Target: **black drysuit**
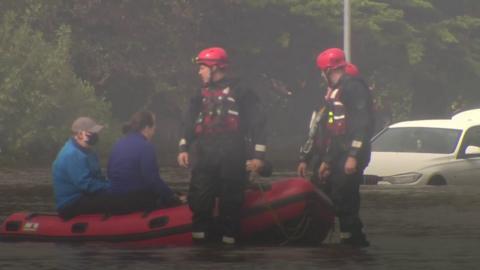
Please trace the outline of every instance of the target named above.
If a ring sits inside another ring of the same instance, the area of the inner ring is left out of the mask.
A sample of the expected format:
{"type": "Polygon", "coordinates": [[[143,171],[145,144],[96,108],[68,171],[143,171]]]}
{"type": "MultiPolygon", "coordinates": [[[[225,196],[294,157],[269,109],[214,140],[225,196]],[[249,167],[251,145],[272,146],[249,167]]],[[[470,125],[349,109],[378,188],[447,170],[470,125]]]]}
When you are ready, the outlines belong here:
{"type": "MultiPolygon", "coordinates": [[[[325,154],[323,156],[323,161],[329,164],[331,169],[331,173],[327,182],[327,192],[330,196],[335,206],[336,212],[339,218],[341,232],[350,234],[353,237],[364,237],[362,230],[363,225],[359,217],[360,201],[359,186],[363,178],[363,172],[370,160],[371,148],[370,142],[372,135],[374,126],[372,109],[373,107],[371,94],[365,82],[361,79],[343,75],[337,84],[331,89],[339,89],[339,101],[343,104],[345,111],[345,119],[346,129],[343,134],[336,134],[327,131],[327,145],[325,154]],[[355,173],[348,175],[345,172],[345,163],[348,157],[354,157],[357,161],[357,167],[355,173]]],[[[327,110],[332,111],[333,102],[327,102],[327,110]]],[[[328,125],[326,122],[322,125],[328,125]]]]}
{"type": "Polygon", "coordinates": [[[235,106],[238,110],[239,128],[234,131],[202,133],[197,130],[199,122],[203,122],[201,117],[205,112],[205,107],[213,107],[212,111],[222,110],[223,104],[212,105],[206,103],[206,99],[202,93],[205,89],[197,93],[191,100],[184,122],[183,137],[180,141],[180,152],[190,151],[191,177],[188,198],[189,204],[193,214],[193,231],[209,233],[213,227],[213,221],[212,212],[216,197],[219,197],[219,223],[223,236],[236,237],[240,230],[241,207],[242,207],[247,180],[246,165],[247,153],[254,153],[253,158],[263,159],[265,152],[265,115],[257,95],[252,91],[242,87],[235,81],[225,79],[219,82],[213,83],[206,88],[213,91],[228,88],[231,92],[230,100],[235,100],[235,106]],[[247,149],[246,145],[251,145],[254,149],[247,149]],[[251,142],[246,144],[247,139],[251,142]]]}

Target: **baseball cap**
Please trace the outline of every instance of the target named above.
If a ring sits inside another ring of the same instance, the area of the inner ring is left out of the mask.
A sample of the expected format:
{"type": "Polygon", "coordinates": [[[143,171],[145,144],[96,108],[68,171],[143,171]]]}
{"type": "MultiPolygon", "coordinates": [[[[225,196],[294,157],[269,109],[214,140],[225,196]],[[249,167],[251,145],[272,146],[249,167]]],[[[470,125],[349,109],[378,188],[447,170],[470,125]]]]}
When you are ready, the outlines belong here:
{"type": "Polygon", "coordinates": [[[78,132],[85,131],[93,133],[97,133],[101,130],[102,130],[104,126],[102,125],[97,124],[92,118],[86,117],[78,117],[73,123],[71,129],[74,132],[78,132]]]}

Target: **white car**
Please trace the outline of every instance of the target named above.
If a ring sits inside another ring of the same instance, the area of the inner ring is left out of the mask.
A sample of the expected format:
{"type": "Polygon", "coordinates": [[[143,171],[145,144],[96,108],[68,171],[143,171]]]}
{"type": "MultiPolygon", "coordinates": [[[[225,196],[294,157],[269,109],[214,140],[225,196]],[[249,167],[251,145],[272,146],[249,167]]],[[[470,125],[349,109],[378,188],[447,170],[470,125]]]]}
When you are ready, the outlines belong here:
{"type": "Polygon", "coordinates": [[[455,114],[451,119],[437,120],[424,120],[400,122],[392,125],[374,137],[372,141],[372,155],[370,163],[365,172],[365,184],[417,185],[471,184],[480,181],[480,142],[480,108],[455,114]]]}

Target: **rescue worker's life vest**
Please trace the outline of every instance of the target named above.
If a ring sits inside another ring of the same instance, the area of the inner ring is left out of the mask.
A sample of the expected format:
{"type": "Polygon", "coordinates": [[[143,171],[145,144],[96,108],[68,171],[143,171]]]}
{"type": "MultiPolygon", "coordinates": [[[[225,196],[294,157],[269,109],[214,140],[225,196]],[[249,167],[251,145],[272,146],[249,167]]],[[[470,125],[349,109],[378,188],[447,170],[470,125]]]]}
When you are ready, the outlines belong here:
{"type": "Polygon", "coordinates": [[[346,113],[344,104],[340,100],[340,96],[341,92],[340,89],[333,89],[325,98],[327,103],[328,113],[328,117],[326,126],[329,133],[335,136],[342,135],[346,134],[346,113]]]}
{"type": "Polygon", "coordinates": [[[206,135],[226,133],[237,132],[239,129],[239,111],[237,103],[230,88],[228,87],[223,89],[211,90],[206,88],[202,89],[201,96],[202,94],[202,108],[198,116],[195,126],[195,133],[198,135],[206,135]]]}

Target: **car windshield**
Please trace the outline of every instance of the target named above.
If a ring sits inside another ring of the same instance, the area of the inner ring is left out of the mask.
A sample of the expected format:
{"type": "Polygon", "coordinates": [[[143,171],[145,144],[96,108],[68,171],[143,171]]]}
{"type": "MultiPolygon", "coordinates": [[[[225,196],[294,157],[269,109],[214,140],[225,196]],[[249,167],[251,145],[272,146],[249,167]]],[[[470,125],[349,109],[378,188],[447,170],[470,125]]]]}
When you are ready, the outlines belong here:
{"type": "Polygon", "coordinates": [[[410,127],[404,127],[402,128],[390,128],[375,138],[372,144],[372,151],[381,152],[402,152],[425,153],[431,153],[446,154],[454,152],[458,142],[462,130],[438,128],[410,127]]]}

